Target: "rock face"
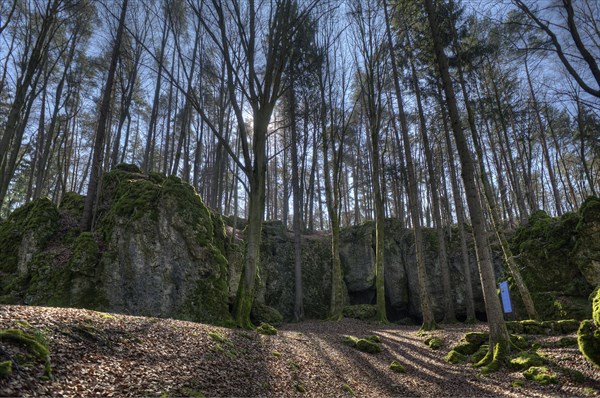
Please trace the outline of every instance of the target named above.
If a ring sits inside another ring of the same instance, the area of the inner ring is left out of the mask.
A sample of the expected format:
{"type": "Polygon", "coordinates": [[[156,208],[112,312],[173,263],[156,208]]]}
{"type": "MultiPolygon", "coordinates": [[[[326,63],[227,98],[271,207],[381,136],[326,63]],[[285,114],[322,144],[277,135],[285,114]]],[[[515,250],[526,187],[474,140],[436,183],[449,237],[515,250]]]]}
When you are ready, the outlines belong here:
{"type": "Polygon", "coordinates": [[[2,226],[2,237],[9,236],[16,259],[1,263],[0,270],[3,276],[18,269],[16,282],[2,278],[0,293],[3,302],[18,302],[99,309],[143,315],[163,316],[226,324],[230,319],[228,308],[227,261],[223,254],[224,234],[222,221],[213,217],[193,188],[174,177],[166,178],[158,174],[147,176],[129,168],[120,168],[106,174],[103,179],[96,225],[96,235],[78,232],[74,227],[80,214],[74,198],[70,196],[65,209],[57,209],[46,199],[39,200],[15,213],[2,226]],[[72,226],[59,233],[59,220],[72,226]],[[26,252],[20,248],[26,245],[30,248],[26,252]]]}
{"type": "MultiPolygon", "coordinates": [[[[39,199],[15,211],[0,227],[0,303],[19,303],[90,308],[135,314],[169,317],[225,324],[231,321],[228,307],[234,302],[243,264],[243,222],[238,222],[236,238],[232,238],[231,225],[226,230],[221,217],[208,209],[192,187],[176,178],[153,173],[144,176],[136,166],[123,165],[103,176],[94,233],[81,233],[77,226],[83,207],[83,197],[69,192],[58,209],[47,199],[39,199]]],[[[542,318],[589,318],[590,306],[587,297],[600,280],[600,200],[592,198],[577,212],[555,219],[539,211],[513,235],[513,248],[542,318]]],[[[294,293],[293,235],[278,221],[264,223],[260,267],[252,316],[254,320],[275,323],[292,317],[294,293]]],[[[413,233],[395,220],[387,220],[385,227],[385,284],[388,319],[417,322],[421,318],[413,233]]],[[[348,305],[371,304],[375,302],[375,277],[374,222],[342,229],[340,250],[345,284],[345,300],[348,305]]],[[[331,271],[330,236],[322,233],[302,236],[302,272],[305,314],[307,318],[327,318],[330,303],[331,271]]],[[[436,319],[443,318],[443,294],[436,232],[430,229],[423,229],[429,290],[436,319]]],[[[458,233],[451,227],[448,231],[448,253],[453,298],[459,320],[465,317],[465,285],[458,233]]],[[[471,275],[476,312],[485,320],[485,311],[473,249],[469,241],[471,275]]],[[[500,257],[494,249],[497,278],[505,278],[500,257]]],[[[514,292],[513,301],[519,312],[520,298],[514,292]]]]}
{"type": "MultiPolygon", "coordinates": [[[[558,218],[552,218],[542,211],[533,212],[527,223],[516,231],[512,241],[513,249],[518,264],[522,270],[523,277],[532,294],[538,313],[542,319],[574,318],[579,319],[589,318],[591,308],[588,297],[600,280],[600,270],[595,266],[600,256],[600,221],[598,199],[589,198],[578,212],[568,213],[558,218]]],[[[517,296],[517,311],[523,306],[517,296]]]]}
{"type": "MultiPolygon", "coordinates": [[[[386,220],[385,233],[385,282],[386,298],[389,320],[412,318],[416,323],[421,317],[413,234],[396,220],[386,220]]],[[[259,301],[278,310],[285,318],[291,318],[294,298],[293,250],[292,235],[286,231],[281,222],[265,223],[262,251],[261,287],[259,291],[259,301]]],[[[340,250],[346,290],[346,302],[350,305],[375,303],[375,275],[374,222],[367,222],[362,225],[342,229],[340,250]]],[[[304,236],[302,249],[304,254],[303,267],[304,304],[307,317],[325,318],[329,304],[331,255],[330,250],[330,237],[326,235],[304,236]]],[[[437,236],[434,230],[424,229],[427,254],[426,262],[429,278],[428,288],[431,295],[434,312],[437,318],[443,318],[443,292],[437,250],[437,236]]],[[[458,242],[452,242],[450,256],[450,271],[452,275],[452,285],[458,318],[466,317],[465,288],[458,242]]],[[[473,287],[477,312],[484,317],[485,310],[473,253],[471,259],[473,287]]],[[[501,272],[500,263],[497,271],[501,272]]]]}

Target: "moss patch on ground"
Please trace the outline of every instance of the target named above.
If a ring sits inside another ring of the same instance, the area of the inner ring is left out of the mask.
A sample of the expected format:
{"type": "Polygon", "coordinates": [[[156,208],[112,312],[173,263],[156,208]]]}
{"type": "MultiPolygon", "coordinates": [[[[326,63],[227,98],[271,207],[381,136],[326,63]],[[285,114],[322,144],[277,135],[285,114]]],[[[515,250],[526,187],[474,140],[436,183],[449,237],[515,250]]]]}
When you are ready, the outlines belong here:
{"type": "Polygon", "coordinates": [[[522,373],[526,379],[535,381],[541,384],[557,383],[557,375],[546,367],[542,366],[532,366],[522,373]]]}
{"type": "MultiPolygon", "coordinates": [[[[27,333],[19,329],[2,329],[0,332],[0,340],[6,343],[19,345],[26,349],[32,358],[42,363],[44,367],[44,377],[51,377],[52,369],[50,359],[50,352],[46,341],[42,338],[40,334],[27,333]]],[[[10,367],[12,370],[12,364],[10,365],[4,365],[6,371],[10,367]]]]}
{"type": "Polygon", "coordinates": [[[343,335],[342,338],[342,343],[349,346],[357,349],[364,352],[371,353],[378,353],[382,351],[382,348],[380,344],[380,340],[378,336],[370,336],[366,338],[359,338],[354,336],[348,335],[343,335]]]}

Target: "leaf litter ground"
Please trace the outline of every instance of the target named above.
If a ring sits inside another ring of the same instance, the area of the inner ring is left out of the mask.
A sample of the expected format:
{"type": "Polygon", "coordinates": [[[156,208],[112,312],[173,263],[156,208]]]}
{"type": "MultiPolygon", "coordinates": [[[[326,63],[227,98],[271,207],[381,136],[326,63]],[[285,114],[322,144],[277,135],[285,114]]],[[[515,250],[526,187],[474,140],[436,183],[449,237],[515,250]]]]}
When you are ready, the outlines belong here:
{"type": "MultiPolygon", "coordinates": [[[[469,325],[450,325],[424,336],[418,336],[418,327],[379,324],[347,319],[340,322],[316,321],[283,325],[276,336],[261,335],[255,332],[175,320],[101,313],[87,310],[20,306],[0,306],[0,328],[16,328],[42,335],[51,350],[52,380],[43,380],[43,366],[18,367],[8,378],[0,379],[0,396],[208,396],[288,396],[311,397],[348,396],[390,397],[395,396],[569,396],[600,395],[600,373],[582,357],[576,346],[558,348],[558,336],[536,337],[550,368],[558,374],[558,384],[543,385],[524,379],[521,373],[506,369],[484,376],[469,365],[451,365],[443,359],[453,345],[457,343],[466,331],[486,330],[485,324],[469,325]],[[342,335],[362,337],[378,335],[384,351],[377,354],[364,353],[342,343],[342,335]],[[422,342],[428,336],[440,337],[445,343],[439,350],[433,350],[422,342]],[[388,368],[394,359],[405,367],[406,373],[396,373],[388,368]],[[569,377],[568,368],[582,372],[584,379],[576,382],[569,377]],[[523,381],[523,386],[513,387],[514,380],[523,381]]],[[[0,340],[0,356],[14,355],[14,347],[0,340]]]]}

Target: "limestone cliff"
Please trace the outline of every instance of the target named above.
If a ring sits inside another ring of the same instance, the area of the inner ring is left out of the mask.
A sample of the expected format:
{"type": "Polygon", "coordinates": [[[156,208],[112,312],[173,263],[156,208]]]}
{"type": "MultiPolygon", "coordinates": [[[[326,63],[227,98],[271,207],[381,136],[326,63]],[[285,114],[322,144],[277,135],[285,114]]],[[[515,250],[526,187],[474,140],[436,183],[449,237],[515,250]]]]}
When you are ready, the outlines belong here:
{"type": "MultiPolygon", "coordinates": [[[[83,197],[72,193],[66,195],[57,209],[48,199],[39,199],[13,212],[0,226],[0,303],[19,303],[90,308],[133,314],[169,317],[216,323],[230,323],[229,306],[233,303],[241,272],[243,253],[243,221],[236,222],[237,235],[232,237],[232,223],[226,228],[221,217],[208,209],[192,187],[177,178],[154,173],[145,176],[136,166],[122,165],[103,176],[93,233],[79,231],[78,223],[83,207],[83,197]]],[[[528,223],[516,231],[511,244],[543,318],[589,318],[590,308],[587,297],[600,280],[600,200],[588,199],[580,211],[555,219],[542,212],[534,213],[528,223]]],[[[275,323],[292,317],[294,292],[293,238],[280,221],[264,223],[261,256],[253,318],[275,323]]],[[[413,232],[394,220],[387,220],[385,228],[385,284],[389,319],[419,322],[420,310],[413,232]]],[[[375,299],[374,223],[368,222],[358,226],[343,228],[341,236],[341,252],[347,304],[372,304],[375,299]]],[[[305,314],[309,318],[326,318],[330,300],[330,236],[323,233],[302,236],[302,264],[305,314]]],[[[442,285],[435,230],[424,229],[428,286],[436,319],[443,318],[442,285]]],[[[464,318],[466,303],[458,234],[452,226],[447,231],[452,292],[458,318],[464,318]]],[[[472,244],[468,243],[476,313],[484,320],[485,312],[472,244]]],[[[497,252],[494,260],[498,279],[506,278],[500,257],[497,252]]],[[[515,291],[513,299],[519,312],[519,299],[515,291]]]]}

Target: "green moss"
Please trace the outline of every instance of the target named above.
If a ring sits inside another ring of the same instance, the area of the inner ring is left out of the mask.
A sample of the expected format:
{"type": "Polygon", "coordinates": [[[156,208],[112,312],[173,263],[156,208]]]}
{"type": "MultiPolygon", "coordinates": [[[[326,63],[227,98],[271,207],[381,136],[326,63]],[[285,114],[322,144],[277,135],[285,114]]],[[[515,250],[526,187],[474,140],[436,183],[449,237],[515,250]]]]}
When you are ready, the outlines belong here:
{"type": "Polygon", "coordinates": [[[405,367],[397,361],[395,360],[390,363],[389,368],[390,369],[395,372],[398,373],[405,373],[406,371],[405,367]]]}
{"type": "Polygon", "coordinates": [[[543,358],[536,353],[521,352],[518,356],[514,357],[509,360],[509,368],[513,370],[524,370],[528,369],[533,366],[543,366],[544,362],[543,358]]]}
{"type": "Polygon", "coordinates": [[[353,305],[344,307],[343,312],[344,317],[357,319],[364,320],[374,320],[377,314],[377,310],[375,305],[363,304],[358,305],[353,305]]]}
{"type": "Polygon", "coordinates": [[[578,331],[578,343],[579,349],[587,360],[596,366],[600,368],[600,328],[596,327],[591,320],[586,320],[582,322],[578,331]]]}
{"type": "Polygon", "coordinates": [[[453,350],[449,351],[449,353],[443,358],[448,362],[449,362],[453,364],[457,364],[465,362],[467,360],[467,356],[453,349],[453,350]]]}
{"type": "Polygon", "coordinates": [[[301,393],[305,393],[306,391],[306,390],[305,386],[301,383],[298,383],[294,385],[294,389],[298,392],[301,393]]]}
{"type": "Polygon", "coordinates": [[[208,334],[209,337],[213,340],[218,343],[226,343],[229,341],[226,336],[225,336],[221,333],[217,331],[209,331],[208,334]]]}
{"type": "Polygon", "coordinates": [[[59,210],[63,210],[69,212],[74,218],[78,219],[82,216],[84,207],[85,197],[75,192],[67,192],[63,197],[60,203],[59,210]]]}
{"type": "Polygon", "coordinates": [[[355,396],[355,393],[351,386],[347,384],[343,384],[342,387],[344,391],[348,392],[351,396],[355,396]]]}
{"type": "Polygon", "coordinates": [[[9,360],[8,361],[4,361],[0,362],[0,379],[8,377],[12,372],[12,368],[13,362],[9,360]]]}
{"type": "Polygon", "coordinates": [[[263,322],[256,329],[257,333],[265,335],[276,335],[277,333],[277,329],[271,325],[263,322]]]}
{"type": "Polygon", "coordinates": [[[523,387],[525,383],[524,380],[520,379],[516,379],[518,380],[513,380],[511,383],[511,387],[514,388],[518,388],[523,387]]]}
{"type": "Polygon", "coordinates": [[[465,333],[464,340],[477,346],[480,346],[485,343],[489,340],[489,333],[485,332],[467,332],[469,333],[465,333]]]}
{"type": "Polygon", "coordinates": [[[368,340],[375,343],[381,343],[381,338],[377,335],[373,335],[366,337],[366,340],[368,340]]]}
{"type": "Polygon", "coordinates": [[[2,329],[0,332],[0,341],[6,341],[4,342],[15,343],[24,346],[35,358],[44,363],[45,373],[45,377],[50,377],[51,373],[50,353],[48,348],[47,343],[41,334],[31,334],[25,333],[21,330],[17,329],[2,329]]]}
{"type": "Polygon", "coordinates": [[[457,345],[452,348],[452,350],[458,353],[466,356],[467,355],[471,355],[475,353],[478,349],[479,347],[480,346],[473,343],[465,342],[457,345]]]}
{"type": "MultiPolygon", "coordinates": [[[[487,374],[498,371],[502,365],[506,362],[507,358],[507,350],[509,342],[505,341],[497,341],[494,346],[493,354],[491,357],[491,361],[484,365],[481,370],[482,374],[487,374]]],[[[485,363],[485,357],[480,362],[481,364],[485,363]]]]}
{"type": "Polygon", "coordinates": [[[481,362],[488,353],[489,351],[489,345],[483,343],[475,353],[471,355],[470,359],[473,364],[477,364],[481,362]]]}
{"type": "Polygon", "coordinates": [[[596,294],[592,301],[592,318],[596,326],[596,327],[600,328],[600,286],[597,290],[596,294]]]}
{"type": "Polygon", "coordinates": [[[0,303],[18,302],[23,294],[27,284],[29,265],[22,262],[28,260],[21,251],[24,249],[30,251],[34,254],[44,249],[47,243],[57,231],[58,227],[59,214],[53,203],[47,198],[41,198],[15,210],[6,220],[0,223],[0,273],[0,303]],[[20,258],[22,263],[18,264],[20,258]]]}
{"type": "Polygon", "coordinates": [[[272,354],[274,356],[278,358],[279,358],[283,355],[281,353],[277,351],[273,351],[272,354]]]}
{"type": "Polygon", "coordinates": [[[520,335],[511,334],[510,338],[511,340],[511,344],[521,350],[525,350],[530,348],[531,347],[531,343],[524,337],[520,335]]]}
{"type": "Polygon", "coordinates": [[[115,169],[118,170],[124,171],[130,173],[136,173],[141,174],[142,172],[139,166],[133,164],[121,163],[117,165],[116,164],[115,169]]]}
{"type": "Polygon", "coordinates": [[[437,337],[430,337],[426,339],[425,338],[424,343],[431,348],[431,349],[436,350],[440,348],[444,345],[444,341],[441,339],[437,337]]]}
{"type": "Polygon", "coordinates": [[[557,383],[557,375],[551,371],[546,367],[538,367],[534,366],[523,372],[524,377],[529,380],[533,380],[541,384],[557,383]]]}
{"type": "Polygon", "coordinates": [[[342,343],[349,346],[354,347],[356,347],[359,338],[349,335],[344,335],[342,338],[342,343]]]}
{"type": "Polygon", "coordinates": [[[382,349],[380,345],[376,343],[366,339],[359,339],[356,343],[356,348],[360,351],[370,353],[378,353],[382,351],[382,349]]]}

